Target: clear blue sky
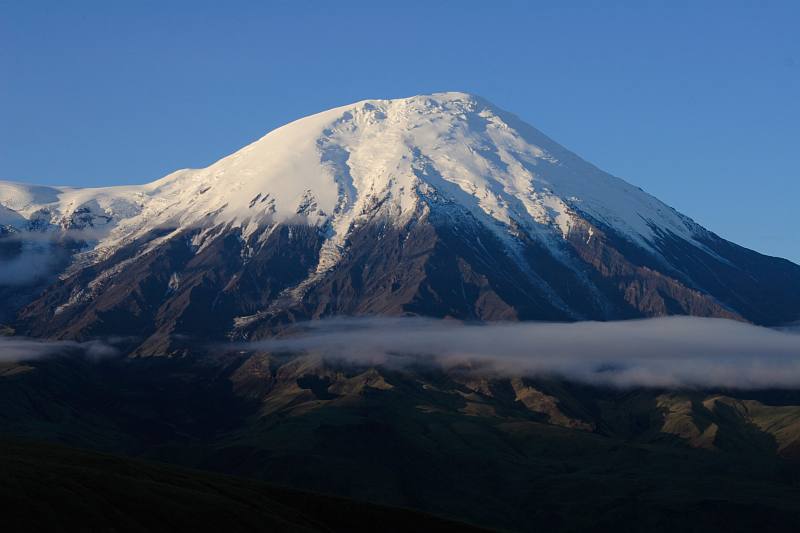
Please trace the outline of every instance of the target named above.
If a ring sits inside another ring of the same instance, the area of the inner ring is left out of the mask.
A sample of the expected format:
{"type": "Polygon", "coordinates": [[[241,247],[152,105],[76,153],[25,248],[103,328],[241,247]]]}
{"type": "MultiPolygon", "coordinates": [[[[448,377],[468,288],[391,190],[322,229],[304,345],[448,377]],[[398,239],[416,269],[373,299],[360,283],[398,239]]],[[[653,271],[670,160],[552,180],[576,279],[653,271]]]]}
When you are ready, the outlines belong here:
{"type": "Polygon", "coordinates": [[[86,186],[150,181],[178,168],[204,166],[284,123],[313,112],[367,98],[399,97],[445,90],[474,92],[517,114],[596,165],[647,190],[723,236],[760,251],[800,260],[800,2],[551,2],[395,0],[391,2],[303,1],[280,2],[78,1],[0,0],[0,179],[86,186]]]}

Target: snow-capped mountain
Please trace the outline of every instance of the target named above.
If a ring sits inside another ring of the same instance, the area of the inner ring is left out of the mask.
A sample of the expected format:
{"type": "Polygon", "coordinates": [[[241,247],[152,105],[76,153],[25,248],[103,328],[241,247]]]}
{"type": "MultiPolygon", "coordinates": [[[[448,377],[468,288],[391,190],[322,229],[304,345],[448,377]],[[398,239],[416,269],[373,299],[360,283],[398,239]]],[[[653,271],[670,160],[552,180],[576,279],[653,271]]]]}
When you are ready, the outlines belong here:
{"type": "Polygon", "coordinates": [[[443,93],[395,100],[369,100],[319,113],[278,128],[250,145],[204,169],[181,170],[146,185],[92,189],[59,188],[0,183],[0,227],[21,241],[35,234],[81,243],[61,278],[20,313],[19,327],[33,334],[83,338],[117,328],[142,337],[149,351],[167,349],[164,339],[192,335],[221,337],[266,335],[283,322],[340,313],[412,313],[468,319],[602,319],[669,314],[719,315],[773,325],[800,318],[800,267],[784,260],[766,257],[723,240],[641,190],[592,166],[517,118],[476,97],[462,93],[443,93]]]}
{"type": "Polygon", "coordinates": [[[597,169],[556,144],[536,130],[478,98],[461,93],[446,93],[395,100],[366,101],[320,113],[289,124],[203,170],[181,170],[148,185],[94,189],[31,186],[0,182],[0,203],[31,221],[65,228],[80,225],[83,215],[91,226],[119,225],[97,248],[107,251],[158,226],[171,225],[177,231],[199,224],[223,223],[242,228],[244,239],[267,224],[301,218],[314,225],[330,225],[329,248],[339,248],[353,223],[362,218],[375,202],[384,203],[384,213],[400,221],[412,216],[424,197],[439,194],[464,206],[479,219],[507,227],[516,223],[547,240],[556,228],[563,238],[571,231],[576,209],[617,230],[640,245],[651,247],[659,230],[667,230],[690,240],[704,231],[691,221],[640,190],[597,169]]]}

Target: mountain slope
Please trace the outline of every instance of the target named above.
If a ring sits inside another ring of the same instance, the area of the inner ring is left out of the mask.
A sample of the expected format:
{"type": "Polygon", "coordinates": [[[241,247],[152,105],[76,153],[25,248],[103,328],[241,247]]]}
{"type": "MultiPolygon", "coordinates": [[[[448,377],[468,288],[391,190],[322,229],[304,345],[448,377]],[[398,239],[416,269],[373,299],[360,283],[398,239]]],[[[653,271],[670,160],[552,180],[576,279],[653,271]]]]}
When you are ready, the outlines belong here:
{"type": "Polygon", "coordinates": [[[174,350],[176,337],[255,337],[269,334],[285,322],[334,314],[409,313],[477,320],[550,320],[607,319],[674,314],[726,317],[777,326],[800,318],[800,266],[730,244],[639,189],[592,166],[515,117],[474,96],[457,92],[401,99],[365,101],[320,113],[289,124],[205,169],[180,171],[143,186],[81,190],[0,184],[6,235],[23,241],[35,233],[81,246],[70,267],[19,315],[19,330],[37,335],[78,338],[114,333],[119,326],[141,338],[141,354],[174,350]]]}

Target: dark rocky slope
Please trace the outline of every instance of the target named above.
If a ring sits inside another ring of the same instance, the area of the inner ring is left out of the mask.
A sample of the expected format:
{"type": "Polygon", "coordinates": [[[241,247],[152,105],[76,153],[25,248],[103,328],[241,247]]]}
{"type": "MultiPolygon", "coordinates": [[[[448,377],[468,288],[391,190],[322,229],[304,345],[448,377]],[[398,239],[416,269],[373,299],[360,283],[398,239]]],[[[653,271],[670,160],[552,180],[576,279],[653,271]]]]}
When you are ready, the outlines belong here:
{"type": "Polygon", "coordinates": [[[398,226],[377,220],[354,229],[335,269],[314,275],[325,230],[308,225],[280,225],[269,229],[269,238],[257,243],[258,233],[242,240],[237,229],[218,228],[218,235],[199,251],[192,248],[190,231],[141,252],[159,233],[129,244],[104,261],[83,268],[54,284],[20,313],[16,329],[32,336],[83,339],[112,335],[130,337],[137,354],[154,355],[185,351],[196,341],[265,337],[292,322],[335,315],[410,314],[466,320],[610,320],[678,314],[730,318],[771,325],[788,322],[800,312],[800,266],[738,247],[709,234],[709,247],[716,246],[716,255],[680,245],[683,241],[665,236],[660,245],[668,264],[610,232],[584,221],[562,242],[557,255],[520,230],[517,235],[518,255],[482,224],[467,214],[433,205],[406,225],[398,226]]]}

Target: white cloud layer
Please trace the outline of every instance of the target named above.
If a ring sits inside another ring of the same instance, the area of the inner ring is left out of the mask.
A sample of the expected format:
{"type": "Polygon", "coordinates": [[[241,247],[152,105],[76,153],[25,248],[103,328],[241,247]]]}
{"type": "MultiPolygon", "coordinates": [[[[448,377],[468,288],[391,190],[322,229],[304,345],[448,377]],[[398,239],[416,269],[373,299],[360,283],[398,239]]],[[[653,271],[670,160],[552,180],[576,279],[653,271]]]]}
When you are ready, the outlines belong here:
{"type": "Polygon", "coordinates": [[[111,356],[117,353],[117,349],[106,343],[99,341],[91,341],[82,343],[71,341],[51,341],[34,339],[22,337],[0,337],[0,362],[20,362],[34,360],[49,356],[66,355],[78,355],[93,358],[98,358],[111,356]]]}
{"type": "Polygon", "coordinates": [[[300,324],[287,336],[246,344],[247,348],[266,351],[303,351],[321,354],[326,357],[360,363],[398,365],[424,360],[445,366],[470,365],[505,374],[550,375],[588,383],[613,386],[771,388],[800,388],[800,335],[727,320],[686,317],[670,317],[635,321],[560,323],[496,323],[480,325],[466,325],[458,322],[416,318],[339,318],[300,324]]]}

